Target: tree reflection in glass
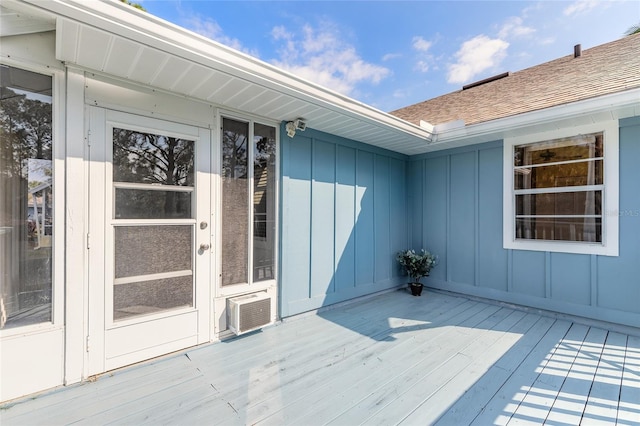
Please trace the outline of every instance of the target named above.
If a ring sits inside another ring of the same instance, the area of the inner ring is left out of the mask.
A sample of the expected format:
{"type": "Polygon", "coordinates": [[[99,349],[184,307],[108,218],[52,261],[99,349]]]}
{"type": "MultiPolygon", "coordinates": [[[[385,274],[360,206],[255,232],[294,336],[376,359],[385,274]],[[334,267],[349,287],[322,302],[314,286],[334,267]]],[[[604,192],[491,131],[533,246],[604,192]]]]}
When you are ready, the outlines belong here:
{"type": "Polygon", "coordinates": [[[116,185],[115,215],[116,219],[135,218],[191,218],[191,191],[184,191],[177,187],[194,187],[194,141],[118,128],[113,128],[113,180],[116,185]],[[144,185],[118,185],[118,183],[142,184],[144,185]]]}
{"type": "Polygon", "coordinates": [[[52,77],[2,65],[1,70],[0,126],[0,236],[0,328],[9,328],[52,321],[52,261],[53,217],[52,112],[52,77]]]}

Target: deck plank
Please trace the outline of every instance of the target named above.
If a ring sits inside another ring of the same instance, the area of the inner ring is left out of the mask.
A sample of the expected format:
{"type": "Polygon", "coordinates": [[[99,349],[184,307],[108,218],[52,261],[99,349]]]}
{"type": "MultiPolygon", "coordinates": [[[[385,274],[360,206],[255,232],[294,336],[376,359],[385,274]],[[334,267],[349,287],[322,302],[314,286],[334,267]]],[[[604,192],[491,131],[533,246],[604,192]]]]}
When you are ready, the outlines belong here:
{"type": "Polygon", "coordinates": [[[564,424],[579,422],[586,424],[640,424],[640,337],[545,316],[523,309],[480,301],[444,292],[430,291],[419,299],[399,290],[311,315],[304,315],[238,338],[194,348],[99,376],[97,380],[1,405],[0,420],[3,426],[42,424],[112,424],[117,425],[198,424],[250,425],[391,424],[485,425],[490,424],[564,424]],[[616,388],[621,397],[615,401],[616,388]]]}
{"type": "Polygon", "coordinates": [[[616,420],[622,381],[623,368],[625,359],[627,336],[614,332],[610,332],[607,337],[587,401],[582,418],[583,423],[596,426],[614,424],[616,420]]]}
{"type": "MultiPolygon", "coordinates": [[[[485,330],[447,362],[420,381],[396,402],[393,403],[394,409],[401,408],[399,412],[404,415],[398,420],[404,424],[414,424],[418,423],[431,424],[444,413],[453,400],[452,395],[464,393],[463,389],[469,388],[491,364],[500,358],[517,340],[520,336],[517,330],[521,327],[528,329],[532,324],[526,319],[526,314],[522,312],[513,312],[494,327],[485,330]]],[[[394,421],[393,416],[393,410],[385,408],[366,421],[367,423],[383,425],[394,421]]]]}
{"type": "Polygon", "coordinates": [[[536,321],[501,358],[488,368],[485,374],[470,388],[461,387],[458,392],[463,391],[464,393],[460,395],[447,411],[433,423],[442,426],[454,426],[470,424],[478,414],[489,402],[542,338],[549,330],[554,323],[554,319],[538,316],[533,313],[528,316],[536,321]]]}
{"type": "Polygon", "coordinates": [[[473,361],[447,383],[434,395],[430,396],[403,421],[404,424],[412,424],[425,418],[430,424],[439,422],[446,425],[447,421],[440,421],[445,414],[449,414],[449,422],[456,425],[467,424],[471,422],[474,417],[463,419],[464,415],[476,410],[484,405],[487,401],[484,397],[493,393],[498,382],[503,383],[508,369],[507,365],[497,368],[493,368],[500,360],[505,359],[517,360],[521,362],[524,355],[521,351],[525,346],[528,339],[539,340],[542,333],[550,327],[552,321],[543,321],[537,314],[527,314],[510,329],[503,333],[488,350],[483,353],[472,353],[473,361]],[[541,332],[535,333],[535,327],[539,328],[542,322],[541,332]],[[490,382],[488,378],[495,375],[490,382]],[[452,404],[452,399],[457,402],[452,404]]]}
{"type": "Polygon", "coordinates": [[[605,330],[591,327],[583,342],[575,342],[569,345],[570,349],[575,355],[575,359],[568,372],[546,418],[547,423],[561,425],[576,425],[581,423],[582,417],[601,357],[607,335],[605,330]]]}
{"type": "Polygon", "coordinates": [[[260,424],[270,425],[320,423],[338,407],[343,406],[347,407],[367,395],[371,390],[384,385],[395,378],[398,372],[417,364],[416,357],[423,357],[435,348],[447,344],[452,345],[450,333],[450,328],[456,324],[477,324],[483,316],[478,314],[487,310],[483,305],[470,303],[448,310],[446,315],[441,317],[427,328],[403,332],[404,342],[386,348],[374,347],[354,364],[345,365],[340,371],[335,371],[330,374],[323,374],[319,377],[309,377],[304,383],[311,390],[303,394],[304,388],[296,389],[301,392],[297,399],[293,394],[293,403],[286,411],[282,410],[264,419],[260,424]],[[318,387],[318,381],[324,386],[318,387]]]}
{"type": "MultiPolygon", "coordinates": [[[[362,333],[356,333],[351,330],[346,330],[331,337],[327,340],[312,339],[304,344],[299,345],[295,353],[286,353],[276,359],[267,359],[250,367],[251,382],[247,383],[246,370],[240,369],[238,373],[233,376],[232,380],[226,379],[222,382],[219,377],[213,377],[215,386],[225,390],[226,396],[234,407],[238,409],[243,409],[251,403],[256,404],[256,395],[262,398],[267,398],[270,392],[279,393],[284,384],[287,388],[301,379],[317,372],[324,374],[325,369],[329,366],[339,363],[362,350],[379,341],[392,346],[395,342],[391,335],[394,329],[392,322],[386,317],[381,323],[372,320],[363,325],[358,329],[362,333]],[[246,391],[251,388],[251,392],[246,391]]],[[[208,371],[206,366],[199,367],[208,374],[219,376],[214,370],[208,371]]],[[[441,309],[434,305],[435,312],[441,309]]],[[[385,314],[383,309],[380,314],[385,314]]]]}
{"type": "Polygon", "coordinates": [[[330,424],[360,424],[364,421],[368,424],[387,424],[400,422],[419,402],[424,394],[440,387],[453,374],[469,363],[470,358],[464,349],[480,342],[487,342],[492,334],[492,329],[503,321],[512,322],[517,315],[509,309],[500,309],[481,322],[474,328],[456,327],[449,332],[449,338],[447,344],[437,348],[417,364],[399,372],[398,376],[384,386],[377,389],[355,405],[332,419],[330,424]]]}
{"type": "Polygon", "coordinates": [[[558,396],[561,387],[578,355],[574,349],[574,345],[583,341],[588,333],[589,327],[578,324],[573,324],[565,336],[556,346],[553,352],[542,368],[532,385],[525,387],[526,394],[518,406],[507,424],[528,424],[532,422],[540,424],[544,423],[553,404],[558,396]]]}
{"type": "Polygon", "coordinates": [[[477,415],[470,424],[477,426],[481,426],[489,424],[504,425],[509,421],[526,394],[526,386],[530,386],[538,377],[540,370],[544,365],[558,342],[564,337],[573,323],[566,321],[556,320],[548,331],[533,348],[523,361],[494,395],[481,411],[477,415]]]}
{"type": "Polygon", "coordinates": [[[619,401],[617,425],[640,425],[640,337],[636,336],[628,336],[623,372],[619,401]]]}

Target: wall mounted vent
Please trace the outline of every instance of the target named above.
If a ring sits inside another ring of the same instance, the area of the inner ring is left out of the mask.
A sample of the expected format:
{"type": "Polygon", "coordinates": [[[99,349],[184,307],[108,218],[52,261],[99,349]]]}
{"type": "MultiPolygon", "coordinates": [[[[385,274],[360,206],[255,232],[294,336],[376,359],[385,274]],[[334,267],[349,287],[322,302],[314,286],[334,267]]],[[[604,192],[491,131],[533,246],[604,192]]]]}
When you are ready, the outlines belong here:
{"type": "Polygon", "coordinates": [[[229,325],[230,330],[237,335],[240,335],[263,327],[271,322],[271,297],[265,293],[256,293],[228,299],[229,325]]]}

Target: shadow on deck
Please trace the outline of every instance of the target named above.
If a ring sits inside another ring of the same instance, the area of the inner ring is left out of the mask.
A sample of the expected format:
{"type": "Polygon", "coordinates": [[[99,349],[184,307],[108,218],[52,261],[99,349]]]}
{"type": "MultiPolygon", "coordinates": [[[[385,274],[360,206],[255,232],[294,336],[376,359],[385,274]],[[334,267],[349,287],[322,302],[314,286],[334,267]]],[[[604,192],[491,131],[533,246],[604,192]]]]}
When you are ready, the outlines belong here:
{"type": "Polygon", "coordinates": [[[106,424],[248,424],[297,425],[408,424],[477,425],[527,422],[539,424],[640,424],[640,337],[440,292],[426,290],[422,297],[412,297],[403,290],[384,294],[313,315],[295,317],[257,333],[211,345],[199,347],[102,375],[97,381],[68,387],[6,405],[0,412],[1,424],[106,424]]]}

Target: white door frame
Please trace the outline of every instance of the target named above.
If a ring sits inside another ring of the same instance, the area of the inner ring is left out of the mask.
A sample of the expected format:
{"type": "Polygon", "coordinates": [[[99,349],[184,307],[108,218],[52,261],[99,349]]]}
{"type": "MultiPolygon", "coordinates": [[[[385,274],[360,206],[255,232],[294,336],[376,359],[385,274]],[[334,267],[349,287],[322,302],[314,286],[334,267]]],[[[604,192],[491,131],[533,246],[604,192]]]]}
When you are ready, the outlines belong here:
{"type": "Polygon", "coordinates": [[[89,127],[89,189],[88,201],[89,217],[88,312],[87,359],[87,374],[91,375],[173,351],[212,340],[211,313],[211,272],[213,248],[212,230],[216,228],[211,222],[211,133],[209,129],[94,107],[88,107],[89,127]],[[112,236],[107,234],[112,225],[111,155],[110,151],[111,133],[114,125],[142,131],[160,132],[196,140],[195,165],[195,184],[196,190],[195,219],[184,220],[194,226],[194,269],[195,288],[193,308],[155,315],[136,320],[113,323],[105,307],[112,306],[106,298],[111,297],[110,288],[113,276],[113,253],[112,236]],[[173,342],[159,345],[144,339],[156,334],[157,327],[161,327],[165,336],[173,342]],[[112,351],[117,342],[127,341],[131,351],[124,353],[121,342],[116,354],[112,351]],[[202,244],[207,244],[211,247],[206,250],[196,250],[202,244]],[[207,227],[201,227],[200,223],[207,223],[207,227]]]}

